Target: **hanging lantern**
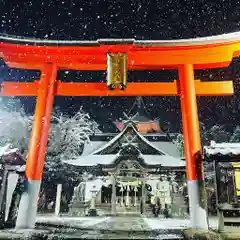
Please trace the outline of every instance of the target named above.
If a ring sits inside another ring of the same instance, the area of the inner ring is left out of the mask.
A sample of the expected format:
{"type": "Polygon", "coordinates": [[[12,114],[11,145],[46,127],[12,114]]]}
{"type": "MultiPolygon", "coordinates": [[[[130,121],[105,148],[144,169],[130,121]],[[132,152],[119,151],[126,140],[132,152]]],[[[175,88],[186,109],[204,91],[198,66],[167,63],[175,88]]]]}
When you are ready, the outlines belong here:
{"type": "Polygon", "coordinates": [[[124,90],[127,86],[127,54],[125,53],[107,53],[107,87],[111,90],[119,88],[122,90],[124,90]]]}

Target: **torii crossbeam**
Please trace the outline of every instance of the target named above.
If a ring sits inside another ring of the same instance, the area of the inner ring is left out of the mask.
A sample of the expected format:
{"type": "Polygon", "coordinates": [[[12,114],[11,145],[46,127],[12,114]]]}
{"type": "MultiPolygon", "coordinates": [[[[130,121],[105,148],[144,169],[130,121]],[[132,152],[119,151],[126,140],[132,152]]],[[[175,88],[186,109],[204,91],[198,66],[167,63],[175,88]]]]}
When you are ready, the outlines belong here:
{"type": "Polygon", "coordinates": [[[240,32],[212,37],[182,40],[162,41],[137,41],[133,39],[105,39],[94,41],[55,41],[4,36],[0,37],[0,55],[10,68],[37,69],[41,71],[41,78],[31,83],[7,82],[2,83],[2,96],[37,96],[36,108],[26,166],[26,172],[27,188],[21,199],[16,227],[21,228],[34,228],[37,209],[37,201],[42,175],[54,96],[161,96],[180,95],[182,110],[183,129],[185,144],[185,153],[191,223],[193,228],[207,229],[206,199],[202,196],[204,191],[204,185],[199,127],[198,114],[196,96],[233,95],[233,85],[231,81],[208,82],[194,81],[194,69],[225,67],[229,65],[233,57],[240,56],[240,32]],[[129,83],[127,88],[123,91],[117,90],[109,91],[104,83],[65,83],[56,79],[57,71],[62,69],[77,70],[106,70],[107,64],[106,57],[107,53],[118,53],[123,51],[128,57],[128,69],[135,70],[147,70],[178,69],[179,80],[167,83],[151,83],[147,82],[141,83],[129,83]]]}

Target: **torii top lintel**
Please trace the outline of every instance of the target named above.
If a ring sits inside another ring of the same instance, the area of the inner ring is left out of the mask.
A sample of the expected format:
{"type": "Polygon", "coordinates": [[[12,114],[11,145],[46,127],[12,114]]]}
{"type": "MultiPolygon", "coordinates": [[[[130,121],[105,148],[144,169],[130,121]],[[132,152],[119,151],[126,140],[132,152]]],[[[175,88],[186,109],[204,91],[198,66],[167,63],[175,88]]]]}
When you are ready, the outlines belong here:
{"type": "Polygon", "coordinates": [[[132,70],[169,69],[173,69],[183,64],[193,64],[195,69],[212,68],[228,66],[232,58],[240,55],[240,32],[236,32],[215,36],[190,39],[150,41],[129,39],[102,39],[94,41],[73,41],[47,40],[26,38],[6,36],[0,36],[0,55],[10,67],[24,68],[29,69],[40,69],[44,63],[53,62],[57,64],[58,69],[93,70],[106,70],[106,52],[126,52],[128,55],[128,69],[132,70]]]}

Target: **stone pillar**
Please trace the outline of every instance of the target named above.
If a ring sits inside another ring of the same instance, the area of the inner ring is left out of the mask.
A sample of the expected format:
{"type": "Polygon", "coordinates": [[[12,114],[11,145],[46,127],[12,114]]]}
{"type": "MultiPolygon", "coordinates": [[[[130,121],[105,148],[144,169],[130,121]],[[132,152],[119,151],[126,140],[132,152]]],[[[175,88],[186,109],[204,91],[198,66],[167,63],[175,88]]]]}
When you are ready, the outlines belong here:
{"type": "Polygon", "coordinates": [[[143,179],[142,184],[142,195],[141,199],[142,205],[142,213],[145,213],[145,182],[143,179]]]}
{"type": "Polygon", "coordinates": [[[93,185],[91,190],[92,196],[90,206],[89,213],[88,211],[89,216],[95,216],[93,217],[97,216],[96,203],[96,198],[97,192],[96,187],[97,186],[93,185]]]}
{"type": "Polygon", "coordinates": [[[116,179],[113,173],[112,176],[112,188],[111,203],[111,213],[114,215],[116,215],[116,179]]]}
{"type": "Polygon", "coordinates": [[[57,187],[56,201],[55,206],[55,215],[58,216],[60,212],[61,197],[62,188],[62,184],[58,184],[57,187]]]}
{"type": "Polygon", "coordinates": [[[130,189],[128,184],[127,183],[127,187],[126,191],[127,189],[126,196],[126,207],[129,207],[130,203],[129,202],[129,191],[130,189]]]}
{"type": "Polygon", "coordinates": [[[122,184],[120,191],[121,193],[121,206],[125,205],[124,204],[124,189],[122,184]]]}
{"type": "Polygon", "coordinates": [[[137,190],[138,192],[137,186],[134,186],[134,206],[137,206],[137,190]]]}
{"type": "Polygon", "coordinates": [[[91,201],[90,209],[95,209],[95,205],[97,205],[95,203],[96,197],[94,196],[92,196],[91,201]]]}

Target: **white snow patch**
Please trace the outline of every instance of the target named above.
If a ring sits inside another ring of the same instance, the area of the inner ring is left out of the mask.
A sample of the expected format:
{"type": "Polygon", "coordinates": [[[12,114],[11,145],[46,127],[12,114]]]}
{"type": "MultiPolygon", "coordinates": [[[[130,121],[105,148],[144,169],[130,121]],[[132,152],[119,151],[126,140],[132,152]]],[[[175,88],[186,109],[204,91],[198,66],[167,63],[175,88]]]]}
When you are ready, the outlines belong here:
{"type": "Polygon", "coordinates": [[[184,229],[190,227],[190,221],[187,219],[167,219],[155,218],[157,219],[151,218],[144,218],[145,223],[153,230],[162,229],[184,229]]]}
{"type": "Polygon", "coordinates": [[[0,157],[5,154],[7,153],[5,152],[9,149],[10,145],[11,144],[8,144],[2,147],[0,147],[0,157]]]}
{"type": "Polygon", "coordinates": [[[177,239],[181,239],[183,238],[178,235],[172,234],[165,234],[167,235],[163,234],[159,234],[161,235],[158,235],[154,238],[156,239],[160,239],[161,240],[161,239],[165,240],[170,239],[168,240],[177,239]]]}
{"type": "Polygon", "coordinates": [[[108,217],[67,217],[49,216],[37,216],[37,222],[40,223],[44,223],[57,224],[66,224],[74,226],[75,225],[82,226],[86,227],[96,225],[104,221],[106,221],[110,218],[108,217]]]}
{"type": "Polygon", "coordinates": [[[10,149],[4,152],[4,155],[6,155],[17,152],[18,150],[18,148],[12,148],[14,149],[10,149]]]}
{"type": "Polygon", "coordinates": [[[221,143],[217,143],[213,141],[212,140],[210,146],[205,146],[204,149],[205,153],[210,156],[213,155],[219,154],[224,155],[230,155],[228,154],[239,155],[240,153],[240,143],[229,143],[225,142],[221,143]]]}
{"type": "MultiPolygon", "coordinates": [[[[172,219],[154,218],[143,218],[145,222],[152,230],[163,229],[183,229],[191,227],[191,223],[189,219],[172,219]]],[[[209,227],[213,229],[217,229],[218,222],[217,219],[209,219],[209,227]]]]}

